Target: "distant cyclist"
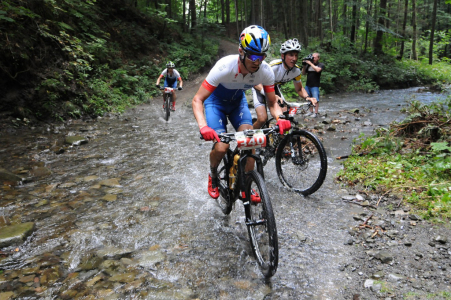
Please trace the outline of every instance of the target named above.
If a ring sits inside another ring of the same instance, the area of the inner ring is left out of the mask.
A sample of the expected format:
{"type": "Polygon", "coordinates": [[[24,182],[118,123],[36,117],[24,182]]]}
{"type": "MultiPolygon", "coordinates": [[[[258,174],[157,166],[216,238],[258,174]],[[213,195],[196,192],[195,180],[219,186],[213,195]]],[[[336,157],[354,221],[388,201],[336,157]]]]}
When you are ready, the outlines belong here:
{"type": "MultiPolygon", "coordinates": [[[[281,108],[277,105],[274,88],[274,74],[269,66],[264,60],[270,44],[270,37],[266,30],[259,26],[253,25],[243,30],[239,38],[239,55],[229,55],[219,60],[211,70],[194,97],[192,103],[193,111],[202,136],[207,141],[217,141],[210,153],[210,170],[208,186],[209,195],[215,199],[219,197],[217,178],[217,168],[230,145],[219,141],[218,133],[226,133],[228,120],[229,120],[237,132],[249,129],[253,129],[251,112],[250,113],[244,91],[251,88],[255,85],[261,83],[265,91],[270,112],[277,120],[281,133],[291,128],[290,121],[278,118],[282,113],[281,108]]],[[[253,164],[249,164],[247,171],[251,168],[253,164]]]]}
{"type": "MultiPolygon", "coordinates": [[[[166,65],[166,69],[163,70],[161,74],[158,78],[156,84],[157,87],[160,88],[160,81],[163,77],[165,78],[164,83],[164,87],[170,87],[174,89],[172,92],[173,96],[172,98],[173,100],[173,104],[171,110],[175,111],[176,96],[175,89],[177,89],[177,84],[179,80],[179,90],[183,90],[183,82],[181,77],[179,73],[175,68],[175,64],[171,61],[169,61],[166,65]]],[[[163,109],[164,107],[164,98],[163,100],[163,109]]]]}
{"type": "MultiPolygon", "coordinates": [[[[274,73],[275,78],[276,94],[277,100],[284,99],[279,87],[284,84],[292,80],[296,91],[300,97],[310,101],[311,101],[314,106],[317,102],[315,97],[307,97],[309,96],[307,92],[304,88],[301,81],[301,68],[296,64],[301,47],[297,39],[289,39],[282,44],[280,49],[281,59],[274,60],[269,63],[274,73]]],[[[261,83],[253,88],[253,97],[254,107],[257,115],[257,119],[254,123],[254,128],[261,128],[267,119],[265,92],[261,83]]]]}

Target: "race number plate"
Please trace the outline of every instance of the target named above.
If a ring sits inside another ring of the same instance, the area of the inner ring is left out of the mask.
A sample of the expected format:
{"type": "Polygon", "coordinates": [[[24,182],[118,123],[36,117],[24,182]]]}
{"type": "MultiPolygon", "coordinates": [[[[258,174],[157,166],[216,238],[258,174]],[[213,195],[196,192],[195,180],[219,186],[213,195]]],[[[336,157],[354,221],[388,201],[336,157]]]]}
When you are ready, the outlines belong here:
{"type": "Polygon", "coordinates": [[[289,116],[295,116],[297,112],[297,108],[295,107],[291,107],[293,108],[290,108],[289,112],[289,116]]]}
{"type": "Polygon", "coordinates": [[[166,93],[168,93],[172,92],[173,88],[168,87],[164,87],[166,88],[164,89],[166,93]]]}
{"type": "Polygon", "coordinates": [[[253,137],[245,136],[243,132],[239,132],[235,133],[235,137],[237,142],[237,148],[240,150],[245,150],[261,148],[266,146],[266,135],[260,130],[255,130],[253,137]]]}

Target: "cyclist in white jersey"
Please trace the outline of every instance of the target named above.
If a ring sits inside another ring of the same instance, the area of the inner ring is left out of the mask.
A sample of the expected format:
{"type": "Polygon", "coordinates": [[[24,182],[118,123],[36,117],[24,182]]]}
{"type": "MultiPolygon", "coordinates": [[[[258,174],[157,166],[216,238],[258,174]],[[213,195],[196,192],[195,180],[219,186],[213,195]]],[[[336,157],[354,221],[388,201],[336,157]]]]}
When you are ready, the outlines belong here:
{"type": "MultiPolygon", "coordinates": [[[[271,113],[278,121],[279,128],[282,133],[291,128],[290,122],[279,118],[282,114],[281,108],[277,105],[274,90],[274,75],[269,66],[264,60],[270,43],[269,34],[260,26],[252,25],[243,30],[240,37],[239,55],[230,55],[219,60],[212,69],[194,97],[192,103],[193,111],[202,136],[207,141],[217,141],[210,153],[210,170],[208,186],[208,191],[211,197],[215,199],[219,197],[219,191],[217,185],[217,167],[224,156],[229,146],[228,144],[220,142],[218,133],[226,132],[227,120],[231,122],[236,131],[242,131],[246,129],[252,129],[252,117],[248,107],[244,91],[260,83],[265,91],[268,99],[268,105],[271,113]]],[[[254,162],[249,159],[249,166],[246,171],[252,168],[254,162]]]]}
{"type": "MultiPolygon", "coordinates": [[[[281,46],[280,52],[281,54],[281,58],[270,62],[269,64],[274,73],[275,78],[276,96],[277,100],[284,99],[278,86],[280,86],[292,80],[296,91],[301,98],[311,101],[313,105],[316,105],[316,98],[312,97],[309,97],[301,82],[301,77],[302,69],[296,64],[301,47],[297,39],[291,39],[284,42],[281,46]]],[[[257,120],[253,123],[254,128],[261,128],[267,120],[265,93],[260,84],[253,87],[253,98],[254,106],[257,116],[257,120]]]]}
{"type": "MultiPolygon", "coordinates": [[[[173,97],[172,98],[172,106],[171,110],[175,111],[176,97],[175,89],[177,89],[177,85],[179,81],[179,85],[178,90],[182,90],[183,88],[183,81],[181,77],[179,72],[175,69],[175,65],[172,61],[168,61],[166,65],[167,68],[163,70],[159,77],[158,78],[156,84],[157,87],[161,89],[160,85],[160,81],[163,77],[164,79],[164,87],[170,87],[174,89],[172,92],[173,97]]],[[[164,94],[163,95],[163,109],[165,104],[164,94]]]]}

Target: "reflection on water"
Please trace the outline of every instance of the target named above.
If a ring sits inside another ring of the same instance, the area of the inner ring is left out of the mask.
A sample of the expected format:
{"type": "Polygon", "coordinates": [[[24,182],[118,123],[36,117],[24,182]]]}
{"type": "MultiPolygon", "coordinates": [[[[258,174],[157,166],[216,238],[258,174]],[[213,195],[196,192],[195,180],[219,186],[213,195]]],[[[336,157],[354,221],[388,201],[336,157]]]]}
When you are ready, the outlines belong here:
{"type": "MultiPolygon", "coordinates": [[[[348,128],[331,131],[313,129],[322,120],[300,121],[321,136],[329,157],[329,171],[323,187],[313,195],[305,197],[285,191],[277,178],[273,160],[267,163],[265,174],[276,217],[279,238],[280,256],[278,273],[267,283],[263,280],[252,254],[243,222],[243,209],[238,204],[230,216],[224,216],[207,193],[208,157],[211,143],[201,142],[191,108],[184,106],[171,115],[171,122],[164,122],[157,102],[134,109],[121,116],[112,116],[90,121],[73,121],[62,126],[5,132],[0,135],[2,167],[24,177],[35,175],[20,186],[10,186],[7,181],[0,189],[0,231],[6,225],[33,222],[36,230],[19,247],[12,245],[0,249],[0,292],[11,292],[17,297],[57,298],[232,299],[342,299],[343,288],[353,284],[339,268],[351,262],[344,240],[352,219],[349,206],[341,201],[342,192],[332,179],[341,166],[334,157],[349,154],[351,141],[362,132],[371,135],[375,127],[362,124],[368,120],[376,126],[384,125],[400,117],[399,108],[414,95],[420,101],[433,101],[433,94],[416,93],[416,88],[398,91],[385,91],[373,94],[353,94],[325,95],[321,101],[320,112],[327,113],[329,118],[349,121],[348,128]],[[87,144],[71,147],[64,145],[65,136],[81,135],[89,140],[87,144]],[[345,112],[356,107],[360,110],[359,117],[345,112]]],[[[190,101],[186,95],[179,102],[190,101]]]]}

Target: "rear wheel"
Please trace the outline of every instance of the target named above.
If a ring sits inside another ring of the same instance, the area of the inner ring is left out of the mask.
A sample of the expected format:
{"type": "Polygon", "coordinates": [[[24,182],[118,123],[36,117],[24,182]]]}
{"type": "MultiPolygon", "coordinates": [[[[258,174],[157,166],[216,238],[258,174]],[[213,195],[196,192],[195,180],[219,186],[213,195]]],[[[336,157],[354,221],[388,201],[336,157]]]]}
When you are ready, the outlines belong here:
{"type": "Polygon", "coordinates": [[[220,192],[220,196],[217,200],[219,206],[224,214],[229,215],[232,209],[233,203],[229,190],[228,184],[229,180],[229,165],[230,153],[228,152],[221,161],[217,169],[218,173],[218,181],[219,185],[218,187],[220,192]]]}
{"type": "Polygon", "coordinates": [[[276,157],[276,168],[278,176],[282,184],[296,192],[306,195],[316,192],[321,186],[326,176],[327,170],[327,158],[325,150],[322,144],[314,134],[304,130],[294,130],[292,133],[287,135],[281,142],[277,150],[276,157]]]}
{"type": "Polygon", "coordinates": [[[165,102],[165,120],[167,121],[169,120],[170,112],[170,105],[172,101],[171,100],[172,96],[168,94],[166,97],[165,102]]]}
{"type": "Polygon", "coordinates": [[[252,171],[247,174],[247,178],[245,188],[245,192],[247,198],[245,202],[246,220],[251,246],[260,268],[265,277],[271,277],[276,273],[278,265],[278,241],[276,225],[271,203],[263,177],[257,171],[252,171]]]}

